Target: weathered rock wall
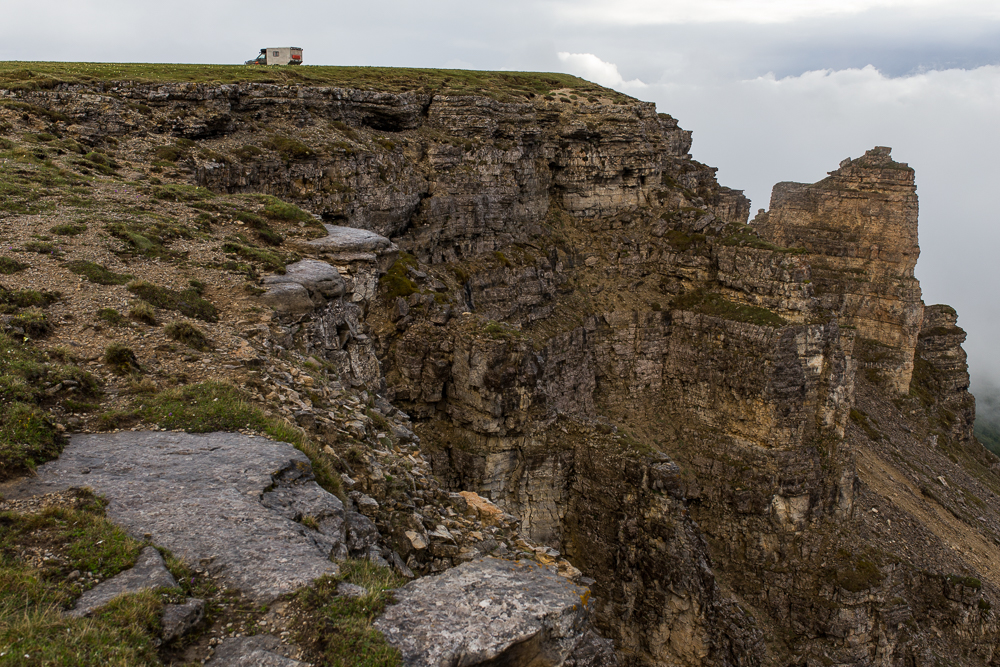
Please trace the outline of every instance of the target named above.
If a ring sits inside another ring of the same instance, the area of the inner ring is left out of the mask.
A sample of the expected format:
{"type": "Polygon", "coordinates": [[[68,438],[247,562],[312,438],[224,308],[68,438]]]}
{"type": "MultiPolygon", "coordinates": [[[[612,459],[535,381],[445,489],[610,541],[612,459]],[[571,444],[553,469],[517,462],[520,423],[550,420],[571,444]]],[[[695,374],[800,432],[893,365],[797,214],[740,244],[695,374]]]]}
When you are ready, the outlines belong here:
{"type": "Polygon", "coordinates": [[[812,279],[819,306],[837,314],[842,324],[856,327],[860,337],[876,341],[888,349],[879,363],[898,392],[907,392],[913,369],[913,354],[923,315],[919,284],[912,274],[920,251],[917,242],[917,200],[913,169],[890,158],[890,148],[876,147],[860,158],[845,161],[829,177],[815,184],[778,183],[773,190],[770,210],[754,220],[753,225],[765,239],[780,245],[805,248],[812,271],[812,279]]]}

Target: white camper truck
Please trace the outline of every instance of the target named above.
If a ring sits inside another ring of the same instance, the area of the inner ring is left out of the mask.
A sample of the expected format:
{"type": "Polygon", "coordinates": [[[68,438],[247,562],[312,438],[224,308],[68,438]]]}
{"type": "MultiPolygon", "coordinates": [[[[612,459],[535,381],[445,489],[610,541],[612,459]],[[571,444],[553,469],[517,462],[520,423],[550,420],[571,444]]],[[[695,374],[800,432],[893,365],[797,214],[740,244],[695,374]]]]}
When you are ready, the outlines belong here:
{"type": "Polygon", "coordinates": [[[245,65],[298,65],[302,63],[302,57],[303,49],[298,47],[269,47],[267,48],[262,48],[257,58],[253,60],[246,61],[245,65]]]}

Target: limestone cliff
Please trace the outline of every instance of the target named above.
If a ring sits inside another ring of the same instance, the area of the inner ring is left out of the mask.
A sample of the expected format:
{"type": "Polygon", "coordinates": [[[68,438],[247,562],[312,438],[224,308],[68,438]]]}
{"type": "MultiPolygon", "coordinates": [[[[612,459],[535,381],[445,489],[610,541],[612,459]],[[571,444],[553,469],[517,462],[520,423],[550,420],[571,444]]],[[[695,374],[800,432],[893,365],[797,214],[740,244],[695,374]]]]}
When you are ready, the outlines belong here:
{"type": "MultiPolygon", "coordinates": [[[[523,535],[565,555],[593,583],[599,630],[614,643],[620,662],[631,665],[980,665],[1000,663],[994,651],[1000,628],[990,605],[1000,591],[1000,480],[996,461],[970,435],[974,410],[955,312],[942,305],[924,308],[913,272],[918,253],[915,173],[881,147],[848,161],[818,184],[778,184],[769,209],[748,225],[749,202],[689,155],[690,134],[648,103],[602,96],[573,100],[569,91],[509,98],[264,84],[112,84],[22,93],[18,100],[65,114],[67,126],[94,144],[148,156],[179,139],[166,175],[224,193],[270,193],[294,200],[331,225],[329,241],[287,240],[286,249],[331,264],[342,281],[268,278],[260,304],[275,308],[279,329],[267,335],[274,355],[293,349],[336,368],[342,382],[378,395],[383,414],[407,414],[438,480],[403,490],[372,453],[353,453],[361,489],[380,499],[374,522],[418,575],[439,572],[468,560],[468,551],[439,531],[427,508],[459,502],[446,492],[475,491],[496,503],[523,535]]],[[[335,447],[346,441],[302,402],[298,422],[335,447]]]]}

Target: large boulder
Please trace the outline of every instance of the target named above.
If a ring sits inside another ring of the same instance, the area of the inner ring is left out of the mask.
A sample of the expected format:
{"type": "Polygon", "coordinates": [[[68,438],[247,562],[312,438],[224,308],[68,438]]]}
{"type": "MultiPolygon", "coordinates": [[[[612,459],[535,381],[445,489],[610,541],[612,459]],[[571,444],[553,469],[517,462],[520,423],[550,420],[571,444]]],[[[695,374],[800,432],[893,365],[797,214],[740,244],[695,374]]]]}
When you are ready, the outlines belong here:
{"type": "Polygon", "coordinates": [[[552,667],[563,665],[617,665],[611,642],[598,636],[590,625],[590,592],[532,561],[516,562],[487,558],[465,563],[438,576],[421,578],[396,591],[396,602],[374,623],[390,644],[402,651],[404,665],[434,667],[487,665],[546,665],[552,667]]]}

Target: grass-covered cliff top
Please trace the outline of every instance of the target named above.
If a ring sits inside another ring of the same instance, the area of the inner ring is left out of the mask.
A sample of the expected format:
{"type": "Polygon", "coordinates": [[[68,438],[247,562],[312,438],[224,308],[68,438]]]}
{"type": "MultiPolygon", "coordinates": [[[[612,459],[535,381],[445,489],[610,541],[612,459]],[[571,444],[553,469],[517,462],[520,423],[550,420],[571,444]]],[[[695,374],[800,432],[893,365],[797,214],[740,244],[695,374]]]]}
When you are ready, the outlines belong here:
{"type": "Polygon", "coordinates": [[[0,61],[0,89],[15,90],[51,89],[60,84],[89,84],[105,82],[168,83],[178,82],[231,84],[246,82],[340,87],[391,92],[418,91],[432,91],[442,94],[465,95],[481,95],[501,99],[547,95],[556,90],[571,90],[577,95],[623,101],[632,99],[627,96],[572,75],[558,73],[481,71],[413,68],[342,66],[264,66],[185,64],[36,62],[0,61]]]}

